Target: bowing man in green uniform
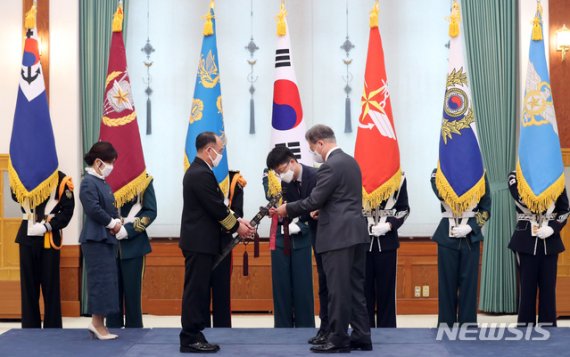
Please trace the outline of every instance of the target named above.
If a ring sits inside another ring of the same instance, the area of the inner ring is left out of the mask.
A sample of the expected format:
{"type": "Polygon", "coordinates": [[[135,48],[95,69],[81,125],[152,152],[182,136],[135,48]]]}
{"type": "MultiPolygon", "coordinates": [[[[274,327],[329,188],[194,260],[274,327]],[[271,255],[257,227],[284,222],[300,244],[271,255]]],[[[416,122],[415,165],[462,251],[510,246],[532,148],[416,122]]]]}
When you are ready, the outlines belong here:
{"type": "Polygon", "coordinates": [[[151,252],[151,246],[146,229],[155,219],[157,215],[157,204],[152,177],[148,177],[150,181],[144,192],[131,201],[122,206],[120,211],[128,237],[119,241],[120,246],[117,259],[119,278],[119,305],[122,311],[116,314],[112,314],[107,317],[107,327],[112,328],[143,328],[142,313],[142,291],[143,275],[146,255],[151,252]]]}
{"type": "MultiPolygon", "coordinates": [[[[290,222],[282,220],[278,223],[275,238],[275,249],[271,251],[273,299],[274,303],[274,321],[275,327],[315,327],[312,275],[312,242],[316,228],[316,221],[306,213],[290,222]],[[284,222],[288,223],[289,237],[285,237],[283,229],[284,222]]],[[[267,166],[280,176],[284,200],[288,202],[294,202],[309,196],[316,183],[316,169],[299,163],[290,149],[282,146],[274,148],[267,156],[267,166]]],[[[265,192],[269,190],[269,176],[265,174],[263,180],[265,192]]]]}

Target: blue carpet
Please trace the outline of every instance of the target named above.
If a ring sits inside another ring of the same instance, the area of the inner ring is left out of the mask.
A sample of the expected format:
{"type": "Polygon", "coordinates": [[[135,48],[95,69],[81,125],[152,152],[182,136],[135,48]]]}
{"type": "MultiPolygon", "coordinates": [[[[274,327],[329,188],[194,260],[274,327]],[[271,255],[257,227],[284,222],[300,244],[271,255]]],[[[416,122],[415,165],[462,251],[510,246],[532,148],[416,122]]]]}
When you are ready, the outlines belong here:
{"type": "MultiPolygon", "coordinates": [[[[48,330],[14,329],[0,335],[0,357],[59,356],[96,356],[101,357],[124,356],[180,356],[178,334],[180,329],[155,329],[111,330],[121,336],[118,340],[108,341],[93,340],[87,331],[80,329],[48,330]]],[[[495,356],[499,357],[546,356],[570,356],[570,328],[554,328],[549,330],[550,336],[546,341],[514,341],[503,338],[499,341],[486,341],[480,338],[475,341],[436,341],[437,329],[373,329],[372,336],[374,352],[353,351],[358,355],[374,356],[378,355],[399,357],[414,356],[495,356]]],[[[317,332],[313,329],[206,329],[205,334],[209,341],[220,344],[222,349],[215,356],[318,356],[309,352],[310,345],[305,342],[317,332]]],[[[504,336],[514,336],[508,333],[504,336]]]]}

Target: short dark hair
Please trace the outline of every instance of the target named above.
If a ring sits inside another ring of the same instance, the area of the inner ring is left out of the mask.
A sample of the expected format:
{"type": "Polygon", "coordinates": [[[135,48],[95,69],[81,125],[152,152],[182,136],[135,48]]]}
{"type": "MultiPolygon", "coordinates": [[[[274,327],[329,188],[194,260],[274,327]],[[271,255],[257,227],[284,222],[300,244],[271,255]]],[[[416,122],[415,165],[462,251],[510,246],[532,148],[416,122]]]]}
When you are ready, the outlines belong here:
{"type": "Polygon", "coordinates": [[[297,161],[296,157],[290,149],[285,146],[275,146],[269,153],[267,157],[266,162],[268,168],[274,170],[279,166],[290,161],[292,159],[297,161]]]}
{"type": "Polygon", "coordinates": [[[306,132],[305,136],[306,140],[313,144],[320,140],[328,140],[337,141],[333,130],[329,127],[321,124],[317,124],[312,127],[306,132]]]}
{"type": "Polygon", "coordinates": [[[111,143],[104,141],[99,141],[92,146],[89,151],[84,156],[84,161],[88,166],[92,166],[95,160],[99,159],[105,162],[111,162],[118,158],[118,154],[114,147],[113,147],[111,143]]]}
{"type": "Polygon", "coordinates": [[[215,144],[216,142],[216,134],[210,131],[206,131],[199,134],[196,138],[195,142],[196,150],[199,151],[206,147],[209,144],[215,144]]]}

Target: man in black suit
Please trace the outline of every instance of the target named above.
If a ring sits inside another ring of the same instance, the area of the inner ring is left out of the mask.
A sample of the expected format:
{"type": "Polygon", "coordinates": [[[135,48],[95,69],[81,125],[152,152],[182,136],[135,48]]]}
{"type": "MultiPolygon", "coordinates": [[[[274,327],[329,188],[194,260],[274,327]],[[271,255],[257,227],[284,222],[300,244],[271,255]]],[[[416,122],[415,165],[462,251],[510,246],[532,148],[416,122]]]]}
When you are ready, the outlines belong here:
{"type": "Polygon", "coordinates": [[[362,179],[360,169],[355,159],[337,147],[334,133],[331,128],[323,125],[315,125],[305,135],[316,162],[322,162],[317,174],[317,183],[310,196],[305,199],[282,205],[273,212],[281,216],[296,217],[319,209],[316,245],[317,253],[321,254],[329,292],[329,304],[328,308],[330,333],[326,344],[313,346],[310,351],[321,353],[348,352],[352,349],[372,350],[371,337],[364,291],[366,252],[369,240],[366,220],[362,213],[362,179]],[[353,329],[351,336],[347,334],[349,322],[353,329]]]}
{"type": "Polygon", "coordinates": [[[222,140],[212,132],[205,132],[198,135],[196,139],[197,156],[185,174],[183,182],[183,195],[184,203],[182,215],[180,247],[185,257],[185,266],[184,289],[182,303],[182,330],[180,334],[180,352],[216,352],[220,349],[218,345],[208,343],[201,331],[209,324],[209,290],[213,264],[221,249],[220,243],[223,232],[237,232],[240,236],[245,237],[252,235],[255,231],[247,221],[237,217],[224,203],[224,196],[212,170],[221,160],[224,148],[222,140]]]}

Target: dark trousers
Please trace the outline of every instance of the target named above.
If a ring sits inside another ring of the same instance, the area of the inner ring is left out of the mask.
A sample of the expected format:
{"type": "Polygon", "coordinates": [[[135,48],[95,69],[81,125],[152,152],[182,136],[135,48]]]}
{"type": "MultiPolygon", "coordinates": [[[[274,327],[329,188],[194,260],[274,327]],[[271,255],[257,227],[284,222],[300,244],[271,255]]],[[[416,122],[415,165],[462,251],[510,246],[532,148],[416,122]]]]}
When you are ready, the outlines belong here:
{"type": "Polygon", "coordinates": [[[44,328],[61,328],[62,324],[60,290],[60,252],[57,250],[43,248],[43,237],[38,237],[31,245],[19,244],[20,268],[21,298],[22,328],[42,328],[39,302],[40,296],[40,288],[43,295],[44,303],[44,328]]]}
{"type": "Polygon", "coordinates": [[[274,308],[274,327],[315,327],[312,276],[311,245],[305,247],[297,249],[291,249],[289,256],[285,254],[283,248],[277,247],[277,250],[271,251],[272,273],[272,281],[274,308]]]}
{"type": "Polygon", "coordinates": [[[366,260],[366,280],[365,289],[370,327],[396,327],[396,282],[397,260],[397,250],[384,251],[379,252],[376,237],[374,239],[372,250],[367,253],[366,260]]]}
{"type": "MultiPolygon", "coordinates": [[[[231,284],[232,262],[232,252],[225,259],[221,261],[219,265],[213,270],[210,283],[212,302],[212,313],[213,327],[226,328],[231,328],[231,284]]],[[[208,326],[210,326],[210,319],[208,319],[208,326]]]]}
{"type": "Polygon", "coordinates": [[[145,257],[135,257],[137,258],[126,259],[122,260],[118,258],[117,263],[119,278],[119,302],[120,312],[108,315],[106,321],[107,327],[114,328],[119,328],[123,327],[130,328],[143,328],[142,311],[142,289],[144,265],[144,261],[145,257]]]}
{"type": "Polygon", "coordinates": [[[438,304],[439,308],[438,321],[438,325],[444,323],[450,326],[457,322],[462,323],[477,323],[477,299],[478,277],[480,250],[480,242],[472,243],[466,238],[456,238],[462,240],[458,246],[460,249],[452,249],[438,244],[438,289],[439,299],[438,304]]]}
{"type": "Polygon", "coordinates": [[[210,283],[215,256],[213,255],[183,251],[185,259],[185,267],[184,286],[182,302],[182,311],[181,316],[182,330],[180,334],[180,345],[188,345],[202,340],[203,336],[201,332],[205,327],[209,326],[210,313],[209,313],[210,291],[210,283]]]}
{"type": "Polygon", "coordinates": [[[338,346],[348,346],[350,342],[363,343],[371,343],[371,337],[364,291],[366,256],[367,244],[360,244],[345,248],[321,253],[329,292],[329,303],[328,308],[330,332],[328,341],[338,346]],[[347,332],[350,323],[353,330],[350,338],[347,332]]]}
{"type": "Polygon", "coordinates": [[[318,280],[319,312],[320,323],[319,332],[324,333],[328,333],[329,329],[328,301],[328,290],[325,272],[324,271],[321,254],[314,253],[317,268],[318,280]]]}
{"type": "Polygon", "coordinates": [[[518,266],[519,270],[520,290],[518,320],[518,324],[536,324],[536,304],[537,294],[539,291],[538,314],[538,323],[550,323],[556,326],[556,288],[557,268],[558,254],[548,255],[533,255],[517,253],[519,262],[518,266]]]}

